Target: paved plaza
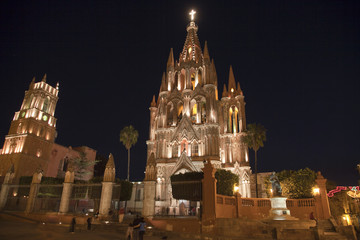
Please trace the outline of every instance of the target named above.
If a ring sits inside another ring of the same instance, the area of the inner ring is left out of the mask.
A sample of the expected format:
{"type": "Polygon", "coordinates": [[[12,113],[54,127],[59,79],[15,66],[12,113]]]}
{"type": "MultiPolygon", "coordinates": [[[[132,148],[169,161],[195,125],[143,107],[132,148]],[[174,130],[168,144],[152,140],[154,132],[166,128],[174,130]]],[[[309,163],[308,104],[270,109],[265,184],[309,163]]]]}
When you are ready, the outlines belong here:
{"type": "MultiPolygon", "coordinates": [[[[96,230],[96,225],[94,231],[89,231],[77,228],[74,234],[69,232],[69,226],[61,225],[50,224],[46,224],[26,222],[19,222],[0,219],[0,240],[40,240],[44,239],[49,240],[95,240],[112,239],[121,240],[125,239],[124,232],[117,232],[116,225],[112,231],[102,230],[96,230]]],[[[144,239],[149,240],[157,240],[161,239],[161,236],[145,236],[144,239]]],[[[168,239],[181,239],[172,237],[168,239]]]]}

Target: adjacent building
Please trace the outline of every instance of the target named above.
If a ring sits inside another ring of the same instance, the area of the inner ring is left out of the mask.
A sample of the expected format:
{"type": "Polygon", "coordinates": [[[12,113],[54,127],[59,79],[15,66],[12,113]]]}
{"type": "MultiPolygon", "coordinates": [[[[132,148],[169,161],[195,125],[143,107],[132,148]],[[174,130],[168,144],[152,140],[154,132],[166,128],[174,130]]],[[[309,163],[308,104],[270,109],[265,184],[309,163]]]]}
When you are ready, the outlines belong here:
{"type": "MultiPolygon", "coordinates": [[[[19,111],[15,112],[8,134],[6,135],[3,147],[0,151],[0,176],[4,176],[10,167],[14,166],[15,178],[18,179],[22,176],[30,176],[38,169],[44,170],[44,176],[53,177],[63,177],[70,160],[79,157],[80,152],[84,152],[88,161],[94,161],[96,154],[95,150],[84,146],[79,148],[65,147],[55,143],[56,135],[57,137],[55,111],[58,100],[59,88],[59,84],[54,87],[50,85],[46,82],[46,73],[41,82],[35,82],[35,77],[31,82],[29,88],[25,93],[24,99],[19,111]]],[[[91,174],[84,178],[84,180],[91,178],[91,174]]]]}

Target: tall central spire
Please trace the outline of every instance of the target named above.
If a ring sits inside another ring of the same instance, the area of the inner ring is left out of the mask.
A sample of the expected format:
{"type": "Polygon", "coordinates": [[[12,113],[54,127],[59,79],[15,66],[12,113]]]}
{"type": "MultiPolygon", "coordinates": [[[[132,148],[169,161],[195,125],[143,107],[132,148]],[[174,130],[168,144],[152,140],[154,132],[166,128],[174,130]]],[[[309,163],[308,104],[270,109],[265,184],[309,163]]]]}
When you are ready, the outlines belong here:
{"type": "Polygon", "coordinates": [[[201,61],[202,61],[202,52],[199,40],[197,34],[198,27],[197,26],[194,21],[194,16],[196,12],[193,10],[188,14],[191,16],[191,20],[188,26],[187,27],[187,32],[188,32],[183,49],[182,53],[180,55],[179,62],[186,62],[193,61],[197,63],[201,61]]]}

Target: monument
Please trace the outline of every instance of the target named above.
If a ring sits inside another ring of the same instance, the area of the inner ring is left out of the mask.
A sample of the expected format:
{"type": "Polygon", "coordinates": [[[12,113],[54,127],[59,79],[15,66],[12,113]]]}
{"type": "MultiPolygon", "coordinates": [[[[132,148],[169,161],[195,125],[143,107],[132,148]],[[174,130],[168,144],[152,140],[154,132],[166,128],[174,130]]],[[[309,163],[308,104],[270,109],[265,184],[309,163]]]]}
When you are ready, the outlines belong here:
{"type": "Polygon", "coordinates": [[[280,183],[278,178],[275,173],[276,172],[273,172],[269,179],[272,185],[272,193],[273,195],[271,199],[270,198],[271,203],[270,218],[274,220],[297,220],[297,218],[291,217],[290,212],[286,205],[286,200],[287,198],[282,196],[282,191],[280,183]]]}

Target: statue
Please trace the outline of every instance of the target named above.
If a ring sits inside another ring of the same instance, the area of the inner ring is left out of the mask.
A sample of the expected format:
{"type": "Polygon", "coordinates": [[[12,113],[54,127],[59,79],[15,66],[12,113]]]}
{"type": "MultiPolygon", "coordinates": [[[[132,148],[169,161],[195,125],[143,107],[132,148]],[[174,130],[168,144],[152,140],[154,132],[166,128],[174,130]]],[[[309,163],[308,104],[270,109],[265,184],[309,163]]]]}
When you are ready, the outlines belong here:
{"type": "Polygon", "coordinates": [[[278,177],[274,174],[276,173],[274,171],[270,176],[269,180],[272,184],[273,197],[280,197],[282,195],[282,191],[278,177]]]}

